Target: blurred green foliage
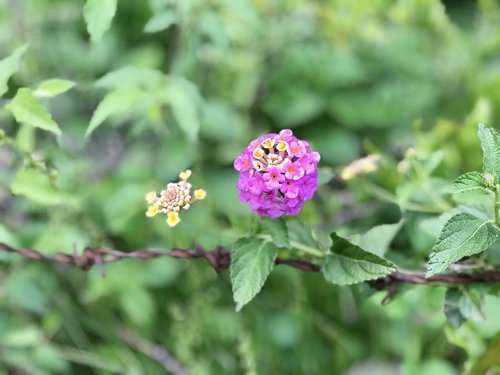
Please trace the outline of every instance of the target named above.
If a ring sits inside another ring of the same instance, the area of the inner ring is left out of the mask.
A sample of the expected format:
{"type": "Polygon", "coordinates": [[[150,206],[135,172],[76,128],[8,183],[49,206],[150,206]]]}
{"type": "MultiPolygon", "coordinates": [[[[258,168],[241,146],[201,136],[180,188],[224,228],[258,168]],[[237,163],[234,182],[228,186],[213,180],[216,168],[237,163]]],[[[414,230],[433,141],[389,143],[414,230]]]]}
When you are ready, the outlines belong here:
{"type": "MultiPolygon", "coordinates": [[[[420,269],[447,218],[441,214],[455,205],[482,199],[476,196],[450,200],[448,183],[464,171],[480,169],[481,153],[476,135],[477,123],[500,124],[500,5],[494,0],[463,1],[413,0],[323,0],[177,0],[121,1],[0,0],[0,59],[8,57],[0,68],[1,129],[11,142],[0,142],[0,242],[39,249],[48,254],[91,246],[108,246],[121,249],[192,247],[194,239],[206,248],[230,244],[254,228],[254,214],[238,200],[233,160],[252,139],[266,131],[290,128],[322,154],[322,170],[326,175],[366,153],[383,153],[377,172],[339,185],[324,183],[314,200],[306,204],[299,218],[313,229],[314,239],[328,247],[328,235],[334,229],[348,236],[363,232],[375,224],[405,222],[386,255],[403,267],[420,269]],[[144,194],[164,186],[188,166],[193,170],[193,185],[206,188],[209,197],[182,215],[182,224],[170,230],[161,219],[146,220],[144,194]]],[[[202,262],[159,259],[148,261],[126,261],[107,266],[105,279],[95,269],[86,274],[64,266],[39,264],[1,253],[0,258],[0,373],[57,374],[163,374],[160,365],[123,342],[116,332],[122,324],[141,337],[164,346],[194,374],[457,374],[466,369],[470,375],[499,370],[500,299],[490,294],[484,298],[483,311],[456,329],[447,323],[442,308],[446,289],[439,287],[402,287],[388,305],[380,306],[384,295],[363,287],[337,287],[326,283],[321,276],[278,266],[257,298],[236,314],[228,274],[217,275],[202,262]]],[[[302,234],[300,224],[291,223],[295,237],[302,234]]],[[[500,261],[489,251],[485,261],[500,261]]]]}

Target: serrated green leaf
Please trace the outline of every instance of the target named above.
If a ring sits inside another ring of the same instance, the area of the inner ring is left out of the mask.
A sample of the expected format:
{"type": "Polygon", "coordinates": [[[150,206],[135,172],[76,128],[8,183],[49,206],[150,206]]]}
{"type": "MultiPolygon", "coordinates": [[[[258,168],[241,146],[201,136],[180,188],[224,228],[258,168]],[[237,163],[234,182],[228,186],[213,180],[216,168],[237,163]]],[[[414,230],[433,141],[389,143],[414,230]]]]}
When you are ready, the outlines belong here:
{"type": "Polygon", "coordinates": [[[19,63],[22,56],[28,48],[28,43],[16,49],[10,56],[9,56],[0,61],[0,97],[7,92],[8,88],[7,84],[9,79],[19,68],[19,63]]]}
{"type": "Polygon", "coordinates": [[[498,236],[498,232],[495,228],[490,220],[482,219],[467,213],[462,213],[454,216],[447,222],[441,232],[439,239],[433,247],[430,256],[426,278],[445,270],[448,266],[464,257],[474,255],[482,252],[495,242],[498,236]]]}
{"type": "Polygon", "coordinates": [[[13,194],[25,196],[32,201],[43,205],[76,204],[75,199],[60,191],[54,186],[47,175],[38,170],[32,169],[26,169],[19,172],[16,176],[10,187],[13,194]]]}
{"type": "Polygon", "coordinates": [[[391,243],[395,236],[399,231],[403,223],[402,220],[397,223],[391,224],[384,224],[376,226],[372,228],[363,234],[359,238],[359,245],[361,248],[381,257],[383,257],[389,248],[390,243],[391,243]]]}
{"type": "Polygon", "coordinates": [[[285,248],[290,246],[287,225],[283,219],[279,219],[263,218],[261,221],[261,225],[262,229],[272,237],[272,240],[275,245],[280,248],[285,248]]]}
{"type": "Polygon", "coordinates": [[[332,283],[340,285],[349,285],[383,277],[396,270],[396,268],[393,263],[362,249],[358,246],[351,243],[345,239],[340,237],[336,234],[332,232],[331,236],[333,243],[331,250],[332,253],[327,256],[321,270],[325,278],[332,283]]]}
{"type": "Polygon", "coordinates": [[[483,168],[485,172],[492,174],[498,178],[496,179],[500,179],[500,134],[493,129],[483,124],[480,124],[478,134],[480,139],[483,152],[483,168]]]}
{"type": "Polygon", "coordinates": [[[160,13],[156,14],[151,18],[148,21],[144,27],[144,32],[149,33],[153,33],[161,31],[166,29],[177,22],[178,18],[175,12],[171,9],[167,9],[160,13]]]}
{"type": "Polygon", "coordinates": [[[34,95],[30,88],[20,88],[17,92],[11,103],[6,108],[11,111],[17,122],[25,124],[48,131],[60,136],[62,133],[57,124],[53,120],[50,114],[34,95]]]}
{"type": "Polygon", "coordinates": [[[87,25],[87,30],[91,37],[91,41],[94,43],[98,42],[102,37],[105,32],[109,29],[116,12],[117,4],[117,0],[87,0],[83,12],[85,21],[87,25]]]}
{"type": "Polygon", "coordinates": [[[479,172],[475,171],[473,172],[469,172],[462,175],[458,177],[453,186],[452,193],[462,193],[480,189],[487,189],[483,175],[479,172]]]}
{"type": "Polygon", "coordinates": [[[254,239],[245,238],[238,241],[231,247],[231,277],[233,297],[237,305],[236,310],[238,311],[258,294],[272,269],[277,255],[277,248],[271,242],[267,242],[254,239]]]}
{"type": "Polygon", "coordinates": [[[45,81],[41,83],[35,91],[34,94],[39,97],[53,97],[63,93],[73,88],[77,84],[73,81],[61,79],[51,79],[45,81]]]}
{"type": "Polygon", "coordinates": [[[144,98],[145,93],[141,90],[131,87],[125,87],[109,92],[100,103],[94,112],[89,125],[86,131],[85,137],[89,137],[91,133],[109,117],[114,114],[126,111],[128,109],[135,103],[144,98]]]}

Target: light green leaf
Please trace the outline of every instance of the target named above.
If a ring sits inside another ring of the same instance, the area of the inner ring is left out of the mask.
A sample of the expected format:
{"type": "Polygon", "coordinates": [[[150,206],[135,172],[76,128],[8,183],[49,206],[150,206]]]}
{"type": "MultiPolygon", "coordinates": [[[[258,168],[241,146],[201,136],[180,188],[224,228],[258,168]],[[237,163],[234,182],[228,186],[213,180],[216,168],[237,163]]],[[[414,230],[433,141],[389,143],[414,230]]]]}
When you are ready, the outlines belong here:
{"type": "Polygon", "coordinates": [[[279,219],[263,218],[261,222],[261,226],[264,231],[270,235],[271,235],[273,243],[280,248],[285,248],[290,246],[287,225],[283,219],[279,219]]]}
{"type": "Polygon", "coordinates": [[[363,249],[381,257],[383,257],[389,248],[390,244],[402,226],[403,222],[402,220],[397,223],[391,224],[384,224],[376,226],[372,228],[363,234],[359,238],[359,246],[363,249]]]}
{"type": "Polygon", "coordinates": [[[6,108],[11,111],[16,120],[20,123],[22,123],[51,132],[59,136],[62,134],[60,129],[56,123],[53,120],[50,114],[34,95],[30,88],[20,88],[17,92],[11,103],[6,108]]]}
{"type": "Polygon", "coordinates": [[[33,152],[36,142],[36,129],[29,125],[25,124],[21,124],[19,129],[16,135],[16,144],[19,149],[27,154],[33,152]]]}
{"type": "Polygon", "coordinates": [[[73,81],[61,79],[51,79],[45,81],[41,83],[37,89],[35,90],[34,94],[39,97],[53,97],[63,93],[73,88],[77,84],[73,81]]]}
{"type": "Polygon", "coordinates": [[[159,85],[164,77],[163,73],[159,70],[135,67],[136,66],[126,66],[106,74],[94,83],[96,87],[108,89],[115,89],[120,87],[129,86],[149,88],[159,85]]]}
{"type": "Polygon", "coordinates": [[[468,192],[474,190],[483,189],[481,190],[487,189],[483,175],[479,172],[475,171],[473,172],[469,172],[462,175],[458,177],[453,186],[452,193],[461,193],[468,192]]]}
{"type": "Polygon", "coordinates": [[[32,169],[26,169],[19,172],[16,176],[10,187],[13,194],[26,196],[26,197],[34,202],[44,205],[75,204],[75,200],[63,192],[59,191],[52,183],[47,175],[38,170],[32,169]]]}
{"type": "Polygon", "coordinates": [[[38,283],[34,282],[34,281],[28,270],[18,270],[10,275],[5,286],[7,298],[14,304],[26,309],[42,314],[46,309],[46,299],[38,283]]]}
{"type": "Polygon", "coordinates": [[[151,295],[148,290],[139,286],[134,286],[122,290],[119,296],[120,303],[128,318],[135,324],[139,326],[144,326],[152,322],[155,310],[155,303],[151,295]]]}
{"type": "Polygon", "coordinates": [[[500,134],[493,129],[488,127],[484,124],[480,124],[478,134],[480,139],[483,152],[483,168],[486,173],[490,173],[496,176],[497,180],[500,179],[500,134]]]}
{"type": "Polygon", "coordinates": [[[490,220],[482,219],[467,213],[462,213],[454,216],[446,223],[442,231],[438,240],[432,249],[430,256],[426,278],[445,270],[448,266],[464,257],[474,255],[482,252],[495,242],[498,236],[498,232],[495,228],[490,220]]]}
{"type": "Polygon", "coordinates": [[[144,28],[144,32],[149,33],[153,33],[161,31],[166,29],[177,22],[177,16],[175,12],[171,9],[167,9],[160,13],[156,14],[151,18],[149,19],[144,28]]]}
{"type": "Polygon", "coordinates": [[[394,264],[378,256],[366,251],[333,233],[331,235],[333,243],[331,250],[332,253],[328,255],[322,268],[322,273],[327,280],[335,284],[342,285],[348,285],[376,279],[383,277],[396,270],[394,264]]]}
{"type": "Polygon", "coordinates": [[[141,90],[131,87],[123,87],[125,88],[120,88],[108,93],[100,103],[94,112],[89,125],[86,131],[85,137],[89,137],[91,133],[109,117],[114,114],[126,111],[128,109],[135,103],[144,98],[145,93],[141,90]]]}
{"type": "Polygon", "coordinates": [[[11,55],[0,61],[0,97],[7,92],[8,88],[7,84],[9,79],[19,68],[19,63],[22,56],[26,51],[28,47],[28,44],[25,44],[14,51],[11,55]]]}
{"type": "Polygon", "coordinates": [[[231,277],[233,297],[237,305],[235,310],[238,311],[258,294],[269,274],[274,266],[274,261],[277,255],[277,249],[273,243],[258,240],[245,238],[238,241],[231,247],[231,277]]]}
{"type": "Polygon", "coordinates": [[[312,235],[311,228],[307,226],[302,222],[296,219],[286,220],[286,222],[290,241],[294,241],[305,245],[311,247],[315,248],[318,246],[312,235]]]}
{"type": "Polygon", "coordinates": [[[87,30],[91,37],[91,41],[94,43],[98,42],[102,37],[105,32],[109,29],[116,12],[117,4],[117,0],[87,0],[84,9],[84,18],[87,25],[87,30]]]}

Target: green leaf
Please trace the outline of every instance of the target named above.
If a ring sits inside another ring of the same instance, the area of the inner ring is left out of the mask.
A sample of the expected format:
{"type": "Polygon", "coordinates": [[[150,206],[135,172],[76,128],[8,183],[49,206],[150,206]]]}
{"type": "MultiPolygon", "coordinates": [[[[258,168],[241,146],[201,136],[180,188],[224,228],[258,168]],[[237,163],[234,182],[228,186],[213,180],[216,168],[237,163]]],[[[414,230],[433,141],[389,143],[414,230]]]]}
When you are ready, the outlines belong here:
{"type": "Polygon", "coordinates": [[[462,294],[458,288],[449,288],[446,292],[445,296],[444,307],[444,313],[450,325],[456,328],[460,327],[466,320],[460,311],[459,306],[458,306],[460,298],[462,294]]]}
{"type": "Polygon", "coordinates": [[[364,250],[332,232],[331,236],[333,243],[331,250],[332,253],[328,255],[322,268],[322,273],[327,280],[335,284],[342,285],[348,285],[376,279],[383,277],[396,270],[394,264],[378,256],[364,250]]]}
{"type": "Polygon", "coordinates": [[[472,172],[468,172],[458,177],[453,186],[452,193],[461,193],[468,192],[473,190],[482,189],[487,189],[482,173],[476,171],[472,172]]]}
{"type": "Polygon", "coordinates": [[[121,306],[129,319],[135,324],[139,326],[144,326],[150,324],[154,316],[155,310],[155,303],[151,295],[148,290],[139,286],[134,286],[122,290],[119,296],[121,306]]]}
{"type": "Polygon", "coordinates": [[[171,9],[167,9],[160,13],[156,14],[151,18],[149,19],[144,28],[144,32],[149,33],[153,33],[161,31],[166,29],[177,22],[178,18],[175,12],[171,9]]]}
{"type": "Polygon", "coordinates": [[[151,88],[159,85],[164,77],[163,73],[159,70],[136,67],[137,66],[125,66],[125,67],[115,70],[106,74],[95,82],[94,85],[99,88],[114,89],[121,87],[128,86],[151,88]]]}
{"type": "Polygon", "coordinates": [[[199,120],[198,105],[201,99],[196,86],[186,80],[178,78],[173,78],[168,81],[162,94],[163,96],[162,101],[169,104],[172,108],[173,115],[180,128],[188,137],[190,141],[195,141],[199,131],[199,120]]]}
{"type": "Polygon", "coordinates": [[[437,242],[433,247],[430,256],[426,278],[445,270],[448,266],[464,257],[473,255],[482,252],[495,242],[498,236],[497,231],[490,220],[482,219],[467,213],[462,213],[454,216],[446,223],[437,242]]]}
{"type": "Polygon", "coordinates": [[[457,288],[449,288],[446,293],[445,297],[444,312],[448,321],[454,328],[458,328],[462,323],[468,320],[479,322],[484,320],[484,314],[482,311],[482,303],[483,303],[481,294],[475,290],[461,290],[457,288]]]}
{"type": "Polygon", "coordinates": [[[295,219],[291,219],[286,221],[289,237],[290,241],[294,241],[314,248],[318,246],[312,235],[311,228],[306,226],[303,222],[295,219]]]}
{"type": "Polygon", "coordinates": [[[235,310],[238,311],[258,294],[269,274],[274,266],[274,261],[277,255],[277,249],[272,243],[249,238],[245,238],[236,242],[231,249],[231,277],[233,297],[237,305],[235,310]]]}
{"type": "Polygon", "coordinates": [[[11,103],[6,108],[11,111],[13,115],[18,122],[48,131],[60,136],[62,133],[59,127],[53,120],[50,114],[34,95],[30,88],[20,88],[17,92],[11,103]]]}
{"type": "Polygon", "coordinates": [[[361,248],[381,257],[383,257],[389,248],[390,244],[402,226],[403,222],[402,220],[397,223],[391,224],[384,224],[376,226],[372,228],[363,234],[359,238],[359,243],[358,243],[361,248]]]}
{"type": "Polygon", "coordinates": [[[77,84],[73,81],[60,79],[51,79],[45,81],[41,83],[37,89],[35,90],[34,94],[39,97],[53,97],[63,93],[73,88],[77,84]]]}
{"type": "Polygon", "coordinates": [[[33,276],[29,274],[29,270],[16,270],[9,277],[5,286],[7,298],[14,304],[19,306],[41,314],[45,312],[46,308],[46,299],[38,283],[33,281],[33,276]]]}
{"type": "Polygon", "coordinates": [[[478,134],[480,139],[483,152],[483,168],[486,173],[490,173],[497,177],[497,180],[500,179],[500,134],[493,129],[488,127],[484,124],[480,124],[478,134]]]}
{"type": "Polygon", "coordinates": [[[272,237],[272,240],[275,245],[280,248],[286,248],[290,246],[287,225],[283,219],[279,219],[263,218],[261,221],[261,225],[262,229],[272,237]]]}
{"type": "Polygon", "coordinates": [[[117,0],[87,0],[83,12],[85,21],[87,25],[87,30],[91,37],[91,41],[94,43],[98,42],[102,37],[105,32],[109,29],[116,12],[117,4],[117,0]]]}
{"type": "Polygon", "coordinates": [[[7,84],[9,79],[19,68],[19,63],[22,56],[26,51],[28,47],[28,44],[25,44],[14,51],[11,55],[0,61],[0,97],[8,91],[8,86],[7,84]]]}
{"type": "Polygon", "coordinates": [[[76,201],[71,197],[57,189],[52,183],[47,175],[38,170],[32,169],[26,169],[19,172],[16,176],[10,187],[13,194],[26,196],[26,197],[34,202],[44,205],[50,205],[69,204],[74,205],[76,201]]]}
{"type": "Polygon", "coordinates": [[[128,109],[135,103],[144,98],[144,91],[131,87],[123,87],[125,88],[120,88],[108,93],[100,103],[94,112],[84,137],[89,137],[91,133],[109,117],[114,114],[126,111],[128,109]]]}

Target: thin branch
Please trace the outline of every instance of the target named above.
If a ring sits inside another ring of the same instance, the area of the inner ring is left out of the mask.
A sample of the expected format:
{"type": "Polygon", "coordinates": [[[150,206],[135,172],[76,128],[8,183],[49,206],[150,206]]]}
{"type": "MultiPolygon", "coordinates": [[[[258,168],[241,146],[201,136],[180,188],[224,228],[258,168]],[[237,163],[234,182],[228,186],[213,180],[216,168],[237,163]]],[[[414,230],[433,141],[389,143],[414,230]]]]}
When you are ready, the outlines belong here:
{"type": "MultiPolygon", "coordinates": [[[[22,257],[41,261],[73,265],[84,271],[90,270],[93,266],[97,266],[103,274],[105,264],[111,263],[131,258],[144,260],[163,256],[167,256],[182,259],[205,259],[218,274],[229,268],[231,261],[229,251],[221,247],[217,247],[213,250],[206,250],[198,245],[193,249],[183,249],[161,250],[141,249],[128,252],[103,247],[93,248],[87,247],[80,253],[59,253],[52,255],[45,255],[34,249],[23,248],[19,249],[4,243],[0,243],[0,251],[16,254],[22,257]]],[[[500,282],[500,270],[472,271],[467,266],[461,267],[457,263],[449,273],[435,275],[429,278],[425,278],[425,272],[404,270],[400,269],[380,279],[370,281],[369,284],[377,290],[393,290],[395,285],[403,283],[412,284],[464,284],[474,282],[500,282]]],[[[278,258],[274,261],[276,265],[285,265],[306,272],[320,272],[320,266],[306,260],[278,258]]]]}
{"type": "Polygon", "coordinates": [[[118,326],[115,331],[120,338],[125,342],[158,363],[166,370],[173,375],[189,375],[188,370],[170,353],[163,347],[145,340],[137,336],[127,328],[124,326],[118,326]]]}

